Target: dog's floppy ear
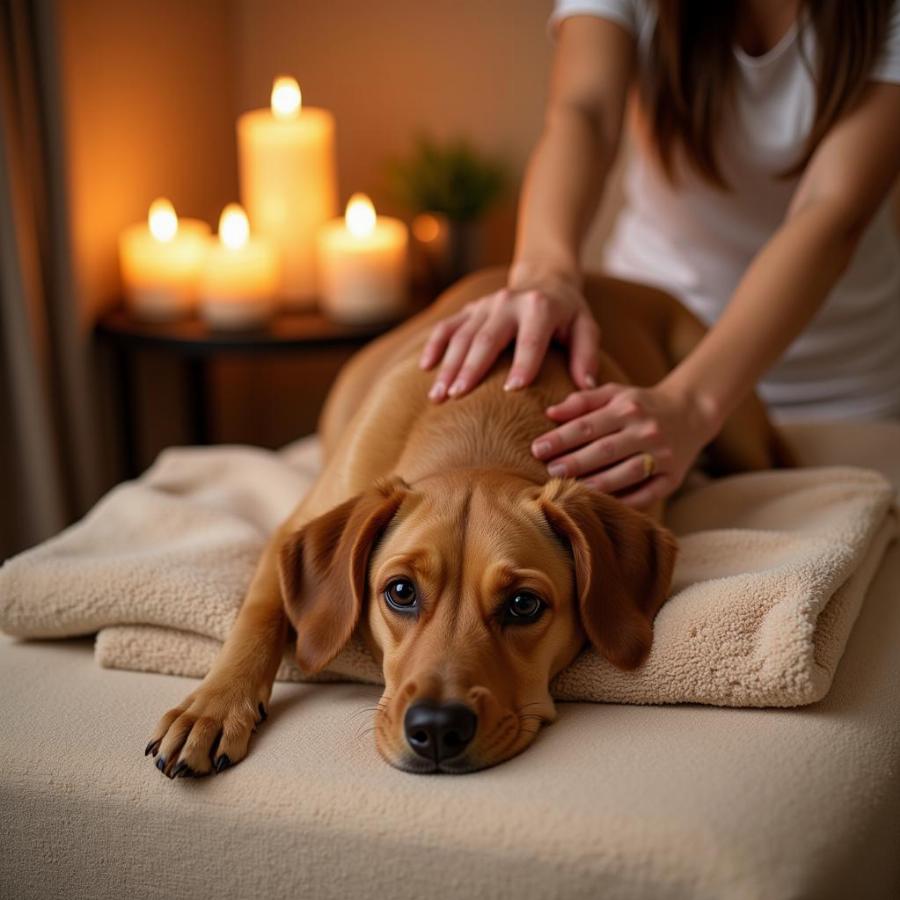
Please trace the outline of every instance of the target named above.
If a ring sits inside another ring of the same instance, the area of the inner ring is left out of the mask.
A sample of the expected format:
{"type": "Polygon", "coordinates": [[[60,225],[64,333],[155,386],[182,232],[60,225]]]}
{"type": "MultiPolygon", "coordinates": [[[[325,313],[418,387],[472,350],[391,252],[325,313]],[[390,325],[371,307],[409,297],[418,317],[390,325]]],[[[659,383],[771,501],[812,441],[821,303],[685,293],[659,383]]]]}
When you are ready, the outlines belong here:
{"type": "Polygon", "coordinates": [[[298,665],[308,674],[319,672],[344,648],[358,623],[365,595],[369,555],[375,543],[391,521],[407,493],[407,485],[399,478],[377,482],[373,487],[309,522],[286,540],[281,549],[279,563],[279,576],[286,614],[297,633],[296,656],[298,665]]]}
{"type": "Polygon", "coordinates": [[[608,495],[601,494],[571,480],[553,479],[545,486],[538,499],[543,514],[553,530],[570,546],[574,561],[577,594],[582,625],[593,646],[610,662],[621,669],[634,669],[644,661],[652,646],[652,621],[668,596],[677,550],[674,536],[647,516],[631,509],[608,495]]]}

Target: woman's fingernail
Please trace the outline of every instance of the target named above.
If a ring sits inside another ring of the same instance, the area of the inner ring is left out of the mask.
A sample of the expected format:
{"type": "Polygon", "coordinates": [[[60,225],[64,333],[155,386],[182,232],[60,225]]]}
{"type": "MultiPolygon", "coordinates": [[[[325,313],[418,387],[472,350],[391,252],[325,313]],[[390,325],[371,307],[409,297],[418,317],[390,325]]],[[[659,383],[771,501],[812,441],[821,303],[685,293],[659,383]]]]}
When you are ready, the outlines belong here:
{"type": "Polygon", "coordinates": [[[418,364],[421,369],[427,369],[429,366],[429,357],[425,355],[421,356],[418,364]]]}
{"type": "Polygon", "coordinates": [[[443,399],[446,393],[446,388],[443,382],[436,382],[430,390],[428,395],[431,400],[438,400],[443,399]]]}
{"type": "Polygon", "coordinates": [[[448,394],[451,397],[455,397],[462,393],[464,389],[464,383],[461,381],[455,381],[449,389],[448,394]]]}
{"type": "Polygon", "coordinates": [[[538,441],[533,446],[533,452],[535,456],[542,457],[548,454],[551,448],[548,442],[544,441],[538,441]]]}
{"type": "Polygon", "coordinates": [[[504,386],[504,391],[510,391],[520,389],[524,384],[522,377],[518,375],[512,375],[506,382],[504,386]]]}
{"type": "Polygon", "coordinates": [[[563,477],[566,473],[566,466],[561,463],[551,463],[547,468],[548,473],[554,477],[563,477]]]}
{"type": "Polygon", "coordinates": [[[593,389],[597,387],[597,383],[595,378],[592,374],[587,374],[584,379],[585,383],[589,388],[593,389]]]}

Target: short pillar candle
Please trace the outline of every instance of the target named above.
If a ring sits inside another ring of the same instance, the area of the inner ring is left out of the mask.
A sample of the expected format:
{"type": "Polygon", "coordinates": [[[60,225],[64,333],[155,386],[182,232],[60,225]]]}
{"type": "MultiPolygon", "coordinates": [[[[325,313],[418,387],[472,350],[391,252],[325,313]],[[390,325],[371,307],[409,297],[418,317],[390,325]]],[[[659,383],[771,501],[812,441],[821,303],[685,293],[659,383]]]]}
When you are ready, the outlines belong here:
{"type": "Polygon", "coordinates": [[[238,204],[229,204],[222,212],[219,223],[219,240],[209,251],[200,288],[200,311],[203,318],[213,327],[219,329],[245,329],[259,327],[273,314],[279,281],[278,253],[272,243],[265,238],[251,235],[246,214],[238,204]]]}
{"type": "Polygon", "coordinates": [[[206,223],[196,219],[179,219],[171,202],[164,198],[159,198],[150,205],[147,222],[133,225],[123,231],[119,239],[119,259],[126,301],[135,316],[145,320],[158,322],[171,321],[190,316],[194,310],[199,280],[208,248],[210,229],[206,223]]]}
{"type": "Polygon", "coordinates": [[[408,303],[408,232],[405,224],[397,219],[377,215],[369,198],[362,194],[355,194],[348,203],[345,216],[326,223],[320,231],[318,244],[321,302],[324,312],[336,320],[356,324],[380,322],[400,317],[406,310],[408,303]]]}

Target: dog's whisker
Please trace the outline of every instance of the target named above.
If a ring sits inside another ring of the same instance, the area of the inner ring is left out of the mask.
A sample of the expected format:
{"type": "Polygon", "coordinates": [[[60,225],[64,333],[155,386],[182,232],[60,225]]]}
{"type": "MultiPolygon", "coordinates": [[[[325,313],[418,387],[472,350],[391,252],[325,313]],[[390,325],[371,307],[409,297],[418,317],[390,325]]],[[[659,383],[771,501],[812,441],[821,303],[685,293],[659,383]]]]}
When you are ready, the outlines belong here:
{"type": "Polygon", "coordinates": [[[377,713],[380,709],[377,707],[367,707],[365,708],[358,709],[352,712],[347,715],[348,720],[352,720],[361,716],[365,714],[377,713]]]}
{"type": "Polygon", "coordinates": [[[390,699],[383,696],[375,706],[367,706],[356,709],[347,715],[348,721],[352,721],[366,714],[379,714],[386,715],[386,706],[390,699]]]}

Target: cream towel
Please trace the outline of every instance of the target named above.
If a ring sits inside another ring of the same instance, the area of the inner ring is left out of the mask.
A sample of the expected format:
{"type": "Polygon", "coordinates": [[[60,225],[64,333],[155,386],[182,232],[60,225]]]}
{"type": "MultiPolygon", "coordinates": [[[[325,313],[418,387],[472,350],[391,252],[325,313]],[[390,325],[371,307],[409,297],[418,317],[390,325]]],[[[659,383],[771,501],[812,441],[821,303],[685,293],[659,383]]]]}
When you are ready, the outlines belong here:
{"type": "MultiPolygon", "coordinates": [[[[553,692],[558,699],[642,703],[692,702],[730,706],[795,706],[813,702],[826,695],[868,586],[897,527],[893,488],[883,476],[863,468],[826,467],[735,476],[687,490],[670,506],[669,523],[681,540],[673,594],[656,619],[653,652],[638,672],[621,673],[588,649],[554,681],[553,692]]],[[[141,479],[116,487],[81,521],[55,538],[8,561],[0,571],[0,629],[24,638],[55,638],[97,632],[96,655],[102,666],[196,676],[205,674],[233,621],[266,536],[286,517],[312,481],[318,466],[316,441],[308,438],[279,453],[244,447],[168,449],[141,479]]],[[[335,661],[323,678],[379,682],[381,672],[356,642],[335,661]]],[[[304,680],[287,656],[277,676],[284,680],[304,680]]]]}

